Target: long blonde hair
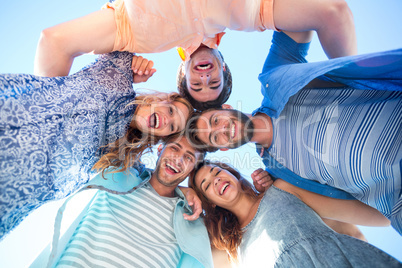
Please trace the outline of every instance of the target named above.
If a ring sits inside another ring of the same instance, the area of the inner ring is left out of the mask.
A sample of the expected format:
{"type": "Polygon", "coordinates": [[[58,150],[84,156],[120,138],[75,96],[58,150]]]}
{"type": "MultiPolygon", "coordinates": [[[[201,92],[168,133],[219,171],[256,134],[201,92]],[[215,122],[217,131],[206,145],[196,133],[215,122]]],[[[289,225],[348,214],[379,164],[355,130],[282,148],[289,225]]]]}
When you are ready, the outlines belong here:
{"type": "Polygon", "coordinates": [[[228,171],[238,179],[245,194],[254,199],[258,199],[258,194],[250,182],[245,179],[238,171],[226,163],[218,162],[213,162],[206,160],[200,165],[199,165],[195,171],[191,173],[189,180],[189,187],[193,189],[202,202],[203,214],[203,219],[209,235],[211,246],[219,250],[225,250],[227,253],[230,261],[236,263],[238,259],[238,254],[237,249],[241,242],[243,234],[240,223],[235,215],[230,211],[215,205],[207,199],[199,188],[195,184],[195,178],[196,174],[200,168],[206,165],[214,165],[228,171]]]}
{"type": "MultiPolygon", "coordinates": [[[[129,126],[125,135],[121,138],[101,148],[105,152],[94,166],[92,169],[102,173],[104,175],[105,170],[111,167],[111,172],[124,171],[131,167],[135,162],[140,161],[141,156],[145,153],[150,152],[152,146],[164,141],[172,135],[164,137],[160,137],[149,135],[144,135],[137,129],[131,126],[129,126]]],[[[190,103],[178,93],[175,92],[171,93],[154,92],[153,93],[141,94],[136,96],[135,100],[127,105],[149,105],[163,101],[167,101],[171,103],[175,102],[179,102],[185,105],[189,111],[188,118],[190,118],[194,110],[190,103]]]]}

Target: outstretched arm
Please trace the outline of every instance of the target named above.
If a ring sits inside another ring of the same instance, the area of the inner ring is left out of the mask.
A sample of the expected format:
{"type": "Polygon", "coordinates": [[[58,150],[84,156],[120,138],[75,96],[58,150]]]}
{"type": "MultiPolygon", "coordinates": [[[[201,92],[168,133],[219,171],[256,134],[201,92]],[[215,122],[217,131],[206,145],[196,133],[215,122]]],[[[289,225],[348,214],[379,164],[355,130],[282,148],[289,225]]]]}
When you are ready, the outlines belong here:
{"type": "Polygon", "coordinates": [[[314,30],[316,31],[324,51],[329,58],[333,58],[357,54],[357,43],[353,15],[345,0],[307,0],[303,1],[293,0],[276,0],[273,11],[275,26],[281,30],[293,32],[300,32],[314,30]]]}
{"type": "Polygon", "coordinates": [[[297,187],[283,180],[279,179],[274,182],[275,186],[296,196],[315,211],[321,218],[326,218],[343,222],[360,225],[369,226],[388,226],[391,224],[389,220],[377,210],[357,200],[345,200],[332,198],[311,192],[297,187]]]}
{"type": "Polygon", "coordinates": [[[323,221],[331,228],[335,231],[341,234],[349,235],[350,236],[361,240],[367,242],[367,240],[364,235],[357,226],[352,224],[329,219],[323,218],[323,221]]]}
{"type": "Polygon", "coordinates": [[[53,77],[56,76],[64,76],[68,75],[75,57],[87,53],[101,54],[111,52],[113,48],[116,31],[116,26],[114,18],[114,11],[110,9],[103,9],[80,18],[69,21],[46,29],[42,31],[35,56],[34,73],[36,75],[53,77]]]}

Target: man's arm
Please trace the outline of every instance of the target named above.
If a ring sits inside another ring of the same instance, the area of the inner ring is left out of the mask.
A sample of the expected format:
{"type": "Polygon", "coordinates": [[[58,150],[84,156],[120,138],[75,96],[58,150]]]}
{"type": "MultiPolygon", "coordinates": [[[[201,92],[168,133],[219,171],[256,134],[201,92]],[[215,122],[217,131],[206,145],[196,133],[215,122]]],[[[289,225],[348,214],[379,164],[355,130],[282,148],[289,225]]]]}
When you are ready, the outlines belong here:
{"type": "Polygon", "coordinates": [[[97,11],[83,17],[66,22],[60,24],[46,29],[42,31],[35,56],[34,73],[36,75],[52,77],[57,76],[64,76],[68,75],[75,57],[87,53],[101,54],[111,52],[113,48],[116,32],[116,25],[114,17],[114,11],[110,9],[97,11]]]}

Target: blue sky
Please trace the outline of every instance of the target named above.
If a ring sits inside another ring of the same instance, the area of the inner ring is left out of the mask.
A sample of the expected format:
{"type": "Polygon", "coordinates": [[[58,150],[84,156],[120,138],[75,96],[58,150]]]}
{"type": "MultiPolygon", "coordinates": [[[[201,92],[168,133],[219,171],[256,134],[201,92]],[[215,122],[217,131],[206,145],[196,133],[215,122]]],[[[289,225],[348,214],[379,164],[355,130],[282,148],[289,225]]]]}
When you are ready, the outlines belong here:
{"type": "MultiPolygon", "coordinates": [[[[2,42],[0,44],[0,73],[32,73],[36,46],[41,30],[52,25],[84,15],[97,10],[105,3],[101,0],[72,1],[61,1],[39,0],[35,1],[19,0],[17,1],[3,1],[0,11],[0,34],[2,42]]],[[[233,92],[228,102],[234,107],[247,113],[252,111],[260,105],[262,98],[257,78],[269,49],[272,33],[268,31],[261,33],[245,33],[228,31],[222,40],[220,48],[233,73],[234,81],[233,92]]],[[[398,48],[402,47],[402,25],[400,17],[402,13],[402,1],[398,0],[377,1],[373,0],[349,0],[348,3],[354,15],[358,42],[358,50],[359,54],[398,48]]],[[[0,244],[0,265],[6,267],[26,267],[36,256],[48,242],[51,236],[55,212],[60,203],[55,202],[45,206],[34,213],[14,232],[0,244]]],[[[145,55],[150,59],[154,60],[157,72],[150,81],[138,86],[147,88],[170,92],[176,90],[175,79],[180,59],[174,49],[165,53],[145,55]]],[[[402,261],[402,238],[391,228],[372,228],[361,228],[369,241],[402,261]]],[[[215,154],[210,156],[221,160],[231,162],[247,176],[255,169],[262,165],[252,145],[246,145],[241,148],[228,152],[215,154]]],[[[308,61],[316,61],[327,59],[316,37],[315,37],[310,49],[308,61]]],[[[84,56],[74,62],[73,72],[78,70],[85,65],[93,60],[94,56],[84,56]]],[[[152,164],[154,160],[154,154],[143,160],[152,164]]]]}

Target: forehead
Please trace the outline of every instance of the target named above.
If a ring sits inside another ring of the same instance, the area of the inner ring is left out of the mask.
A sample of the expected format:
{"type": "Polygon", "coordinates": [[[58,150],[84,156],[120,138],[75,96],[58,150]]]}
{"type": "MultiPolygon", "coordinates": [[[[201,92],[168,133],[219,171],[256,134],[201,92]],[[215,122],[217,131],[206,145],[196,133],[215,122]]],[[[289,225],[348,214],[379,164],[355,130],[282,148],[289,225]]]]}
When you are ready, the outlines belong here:
{"type": "Polygon", "coordinates": [[[217,166],[211,165],[205,165],[198,170],[196,175],[194,181],[195,182],[197,187],[200,187],[201,182],[211,173],[212,169],[216,167],[217,166]]]}
{"type": "Polygon", "coordinates": [[[219,96],[222,91],[223,87],[223,83],[222,82],[218,89],[211,89],[210,86],[202,87],[202,90],[198,92],[193,90],[190,88],[188,88],[188,91],[191,96],[196,100],[200,102],[204,102],[216,100],[219,96]]]}
{"type": "Polygon", "coordinates": [[[189,109],[184,103],[177,101],[175,101],[171,103],[179,110],[177,111],[180,111],[184,115],[188,115],[189,113],[189,109]]]}
{"type": "Polygon", "coordinates": [[[225,110],[208,110],[210,111],[203,112],[199,117],[197,121],[197,129],[199,125],[210,124],[211,122],[211,118],[215,116],[219,116],[220,117],[229,115],[227,114],[229,113],[225,110]]]}
{"type": "Polygon", "coordinates": [[[165,147],[176,146],[180,148],[183,152],[189,152],[193,154],[197,157],[200,153],[194,148],[185,136],[183,136],[175,140],[168,142],[165,147]]]}

